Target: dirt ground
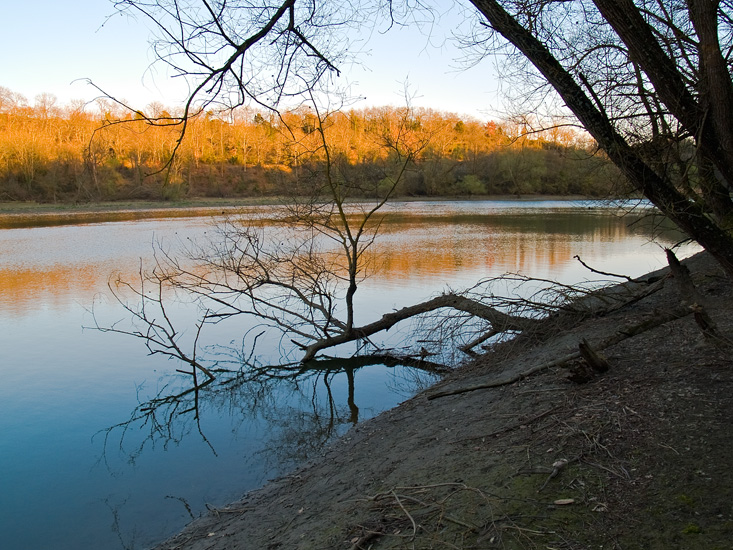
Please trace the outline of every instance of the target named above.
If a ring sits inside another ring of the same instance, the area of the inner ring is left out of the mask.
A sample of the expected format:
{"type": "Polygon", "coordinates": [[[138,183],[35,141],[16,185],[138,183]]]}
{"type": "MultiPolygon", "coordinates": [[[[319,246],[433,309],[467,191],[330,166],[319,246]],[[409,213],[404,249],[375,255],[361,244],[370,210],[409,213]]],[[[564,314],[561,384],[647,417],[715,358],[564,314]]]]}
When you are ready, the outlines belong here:
{"type": "Polygon", "coordinates": [[[584,337],[594,346],[640,323],[658,321],[681,303],[675,278],[667,277],[656,283],[625,284],[624,289],[656,291],[619,309],[579,320],[562,316],[548,320],[545,332],[510,343],[457,370],[436,386],[376,418],[358,425],[307,465],[190,524],[182,533],[160,545],[157,549],[384,549],[388,548],[627,549],[733,549],[733,422],[733,284],[705,254],[686,261],[720,338],[704,337],[692,314],[660,325],[603,350],[611,368],[603,374],[588,370],[580,360],[547,366],[553,360],[573,352],[584,337]],[[441,393],[513,378],[542,365],[546,367],[513,383],[435,398],[441,393]]]}

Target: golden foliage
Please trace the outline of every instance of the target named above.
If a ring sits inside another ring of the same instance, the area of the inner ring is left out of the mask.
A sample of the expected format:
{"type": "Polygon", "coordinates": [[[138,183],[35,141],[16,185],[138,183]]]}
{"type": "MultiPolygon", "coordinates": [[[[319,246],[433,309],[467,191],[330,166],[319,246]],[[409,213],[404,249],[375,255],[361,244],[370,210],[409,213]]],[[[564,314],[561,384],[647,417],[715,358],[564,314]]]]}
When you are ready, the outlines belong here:
{"type": "Polygon", "coordinates": [[[428,140],[398,193],[424,196],[545,193],[562,194],[575,193],[600,194],[609,191],[607,160],[593,155],[577,133],[555,130],[523,137],[519,128],[492,122],[486,123],[428,109],[413,109],[406,128],[401,108],[377,107],[333,113],[322,126],[310,109],[302,108],[276,115],[243,108],[224,114],[205,112],[191,119],[172,164],[163,171],[175,148],[181,132],[174,111],[152,103],[146,111],[125,111],[110,102],[99,101],[91,108],[80,103],[58,108],[52,95],[39,96],[33,106],[3,87],[0,97],[0,200],[83,201],[106,199],[171,199],[189,196],[253,196],[286,194],[304,168],[318,169],[326,160],[318,131],[325,132],[332,159],[357,179],[379,178],[377,167],[396,152],[390,147],[399,132],[402,142],[428,140]]]}

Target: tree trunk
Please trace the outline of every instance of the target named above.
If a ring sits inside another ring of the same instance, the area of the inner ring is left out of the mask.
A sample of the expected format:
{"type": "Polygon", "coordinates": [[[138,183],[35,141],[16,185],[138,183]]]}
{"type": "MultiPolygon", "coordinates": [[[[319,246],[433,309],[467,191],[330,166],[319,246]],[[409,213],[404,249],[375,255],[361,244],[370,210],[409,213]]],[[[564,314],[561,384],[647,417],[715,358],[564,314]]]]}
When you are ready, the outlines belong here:
{"type": "Polygon", "coordinates": [[[723,267],[729,275],[733,277],[733,238],[709,218],[701,206],[688,200],[668,181],[657,175],[613,127],[605,113],[599,111],[574,79],[541,42],[504,10],[496,0],[472,0],[473,4],[484,16],[492,28],[503,36],[528,58],[555,89],[582,124],[636,188],[682,229],[709,251],[723,267]]]}
{"type": "MultiPolygon", "coordinates": [[[[723,163],[727,166],[733,166],[733,128],[730,123],[733,119],[733,87],[726,62],[720,49],[717,16],[719,1],[705,0],[687,0],[690,17],[700,42],[698,47],[700,70],[699,96],[716,134],[723,163]]],[[[708,180],[708,184],[704,189],[706,198],[719,220],[725,220],[733,214],[733,202],[730,195],[730,190],[733,185],[733,181],[729,180],[723,186],[714,173],[708,180]]],[[[710,160],[716,167],[721,163],[711,159],[710,160]]]]}

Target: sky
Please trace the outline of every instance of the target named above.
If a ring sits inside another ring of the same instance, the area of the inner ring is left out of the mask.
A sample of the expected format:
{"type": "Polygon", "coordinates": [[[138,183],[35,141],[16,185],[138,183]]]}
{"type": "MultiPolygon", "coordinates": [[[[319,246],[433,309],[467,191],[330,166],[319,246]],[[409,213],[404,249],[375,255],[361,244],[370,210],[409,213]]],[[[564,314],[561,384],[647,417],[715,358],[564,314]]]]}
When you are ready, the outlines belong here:
{"type": "MultiPolygon", "coordinates": [[[[158,101],[169,108],[180,105],[187,90],[178,79],[170,79],[162,65],[153,64],[154,57],[149,45],[152,34],[144,23],[115,13],[112,0],[76,0],[72,3],[55,0],[28,0],[24,2],[2,0],[4,25],[0,38],[0,85],[25,96],[32,105],[36,96],[45,93],[56,96],[61,106],[77,99],[90,101],[100,94],[85,81],[90,79],[110,94],[124,99],[137,108],[158,101]]],[[[408,81],[414,105],[488,120],[497,118],[500,104],[497,93],[499,87],[490,59],[471,69],[460,68],[461,52],[445,41],[460,15],[455,11],[444,16],[444,21],[429,39],[417,29],[396,27],[386,34],[373,33],[366,48],[371,53],[363,57],[363,66],[348,67],[344,76],[351,82],[355,93],[366,98],[358,107],[404,104],[404,83],[408,81]]]]}

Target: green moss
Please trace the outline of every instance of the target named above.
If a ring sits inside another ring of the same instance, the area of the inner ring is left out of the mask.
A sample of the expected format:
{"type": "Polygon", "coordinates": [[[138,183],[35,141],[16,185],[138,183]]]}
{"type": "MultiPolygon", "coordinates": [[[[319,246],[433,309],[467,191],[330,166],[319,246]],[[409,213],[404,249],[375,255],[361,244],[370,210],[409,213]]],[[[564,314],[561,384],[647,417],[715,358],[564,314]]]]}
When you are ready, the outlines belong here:
{"type": "Polygon", "coordinates": [[[698,534],[702,533],[702,530],[700,526],[691,523],[686,526],[682,531],[683,534],[698,534]]]}

